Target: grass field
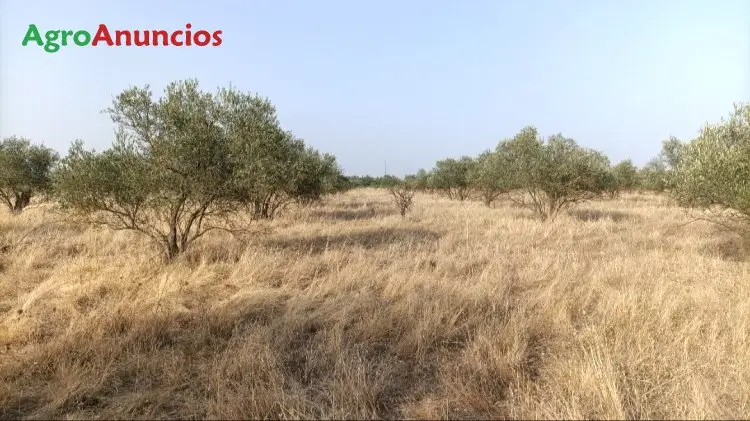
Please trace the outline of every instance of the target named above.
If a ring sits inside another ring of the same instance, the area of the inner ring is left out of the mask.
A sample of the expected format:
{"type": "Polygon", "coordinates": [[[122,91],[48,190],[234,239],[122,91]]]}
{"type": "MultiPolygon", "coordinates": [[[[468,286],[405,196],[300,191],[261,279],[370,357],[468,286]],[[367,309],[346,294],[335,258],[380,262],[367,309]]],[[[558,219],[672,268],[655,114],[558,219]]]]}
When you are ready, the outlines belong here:
{"type": "Polygon", "coordinates": [[[163,264],[152,245],[136,234],[69,225],[44,206],[37,206],[16,217],[0,212],[0,418],[499,418],[750,418],[750,268],[741,241],[705,222],[690,222],[684,212],[659,196],[631,194],[616,200],[587,203],[547,224],[527,211],[502,202],[493,210],[475,202],[462,203],[426,195],[416,196],[414,211],[402,220],[384,190],[356,190],[328,200],[322,207],[287,212],[244,246],[224,234],[207,237],[174,264],[163,264]]]}

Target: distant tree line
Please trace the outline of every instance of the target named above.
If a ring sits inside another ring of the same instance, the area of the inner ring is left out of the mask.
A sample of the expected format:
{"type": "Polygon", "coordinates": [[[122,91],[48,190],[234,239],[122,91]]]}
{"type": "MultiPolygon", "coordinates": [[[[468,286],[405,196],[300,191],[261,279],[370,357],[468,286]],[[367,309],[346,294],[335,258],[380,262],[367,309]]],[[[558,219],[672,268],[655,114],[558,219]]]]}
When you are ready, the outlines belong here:
{"type": "Polygon", "coordinates": [[[412,184],[418,190],[444,194],[447,198],[456,200],[479,199],[490,206],[503,195],[519,190],[538,196],[541,191],[552,200],[563,191],[577,197],[585,196],[617,198],[622,192],[649,192],[660,193],[668,191],[674,187],[674,170],[679,159],[682,143],[673,137],[663,142],[661,153],[638,169],[629,158],[612,165],[602,152],[582,147],[574,140],[558,134],[542,139],[534,127],[530,126],[523,129],[513,138],[501,141],[494,150],[487,150],[474,157],[447,158],[439,161],[430,171],[421,169],[416,173],[405,176],[403,181],[412,184]]]}
{"type": "Polygon", "coordinates": [[[347,188],[367,188],[371,187],[378,188],[386,188],[393,187],[399,184],[403,181],[398,177],[390,175],[386,175],[377,177],[369,176],[347,176],[347,188]]]}
{"type": "Polygon", "coordinates": [[[699,212],[700,217],[732,229],[750,234],[750,105],[741,103],[736,105],[729,118],[715,124],[706,125],[695,139],[685,143],[673,136],[663,141],[660,153],[638,169],[629,158],[614,164],[601,152],[580,146],[576,141],[559,134],[543,138],[533,126],[525,127],[512,138],[502,140],[496,146],[477,155],[442,159],[430,170],[422,169],[399,180],[394,177],[361,177],[372,187],[408,186],[410,190],[439,194],[455,201],[480,200],[489,207],[502,197],[533,210],[543,219],[552,219],[561,211],[577,203],[596,198],[616,198],[623,192],[646,192],[667,194],[687,209],[699,212]]]}

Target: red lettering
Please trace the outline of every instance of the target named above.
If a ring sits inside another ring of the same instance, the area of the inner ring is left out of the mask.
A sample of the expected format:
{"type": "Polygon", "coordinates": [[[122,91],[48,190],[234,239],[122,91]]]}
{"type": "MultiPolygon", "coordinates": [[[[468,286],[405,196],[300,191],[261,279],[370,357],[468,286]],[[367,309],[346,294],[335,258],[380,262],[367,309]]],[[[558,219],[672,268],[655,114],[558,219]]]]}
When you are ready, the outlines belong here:
{"type": "Polygon", "coordinates": [[[202,30],[195,32],[193,41],[195,45],[199,46],[201,47],[206,46],[210,43],[211,39],[211,35],[208,31],[202,30]],[[203,37],[203,40],[198,39],[203,37]]]}
{"type": "Polygon", "coordinates": [[[189,23],[187,23],[186,26],[187,29],[185,39],[185,43],[187,46],[191,46],[192,44],[192,34],[190,30],[192,27],[193,26],[189,23]]]}
{"type": "Polygon", "coordinates": [[[109,46],[115,45],[112,38],[105,24],[100,24],[91,44],[93,46],[98,46],[99,41],[103,41],[109,46]]]}
{"type": "MultiPolygon", "coordinates": [[[[212,32],[204,30],[199,30],[194,33],[190,31],[192,24],[188,23],[185,26],[187,30],[177,30],[171,33],[163,30],[145,30],[141,31],[115,30],[114,38],[105,24],[99,24],[96,32],[92,40],[91,45],[96,46],[101,42],[105,43],[109,46],[129,46],[133,45],[138,46],[190,46],[194,45],[202,47],[210,45],[215,46],[220,46],[223,42],[222,36],[224,31],[219,30],[212,32]]],[[[68,36],[72,36],[72,31],[62,31],[62,42],[64,46],[68,36]]]]}
{"type": "Polygon", "coordinates": [[[168,46],[169,44],[169,33],[166,31],[160,30],[158,31],[151,31],[151,32],[153,36],[153,46],[159,46],[158,37],[160,34],[162,38],[162,45],[164,46],[168,46]]]}
{"type": "Polygon", "coordinates": [[[148,31],[143,31],[143,37],[142,41],[139,36],[140,34],[141,36],[141,31],[135,30],[133,35],[134,39],[133,40],[135,45],[138,46],[149,46],[150,44],[150,40],[148,31]]]}
{"type": "Polygon", "coordinates": [[[124,30],[126,31],[117,30],[116,32],[115,30],[116,45],[120,47],[123,43],[122,39],[124,36],[125,40],[124,44],[127,46],[131,46],[132,41],[130,31],[124,30]]]}
{"type": "Polygon", "coordinates": [[[223,40],[222,41],[221,35],[223,31],[219,30],[213,33],[213,37],[214,41],[212,44],[212,46],[217,46],[221,45],[223,40]]]}
{"type": "Polygon", "coordinates": [[[171,34],[171,41],[172,45],[177,46],[182,46],[183,44],[183,42],[177,40],[177,36],[181,35],[184,32],[181,30],[177,30],[171,34]]]}

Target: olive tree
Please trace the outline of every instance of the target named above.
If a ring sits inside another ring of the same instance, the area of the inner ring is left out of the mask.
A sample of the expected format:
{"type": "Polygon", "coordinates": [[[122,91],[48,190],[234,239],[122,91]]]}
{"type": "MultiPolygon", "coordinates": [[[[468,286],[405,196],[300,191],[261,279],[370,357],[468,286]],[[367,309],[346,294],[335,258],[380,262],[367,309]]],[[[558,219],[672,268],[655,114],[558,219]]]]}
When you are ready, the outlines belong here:
{"type": "Polygon", "coordinates": [[[511,187],[511,180],[508,173],[509,164],[503,161],[504,156],[498,153],[491,151],[485,151],[478,156],[468,175],[470,187],[479,194],[484,204],[489,207],[503,194],[508,193],[511,187]]]}
{"type": "Polygon", "coordinates": [[[51,172],[59,158],[57,152],[42,145],[33,145],[29,139],[13,136],[0,141],[0,199],[13,214],[18,214],[29,205],[33,195],[39,193],[48,193],[51,185],[51,172]]]}
{"type": "Polygon", "coordinates": [[[424,169],[419,169],[416,174],[407,175],[404,179],[408,182],[413,186],[415,190],[423,192],[431,190],[431,174],[424,169]]]}
{"type": "Polygon", "coordinates": [[[626,159],[611,167],[611,168],[607,177],[607,192],[610,198],[615,198],[619,196],[622,191],[629,191],[634,189],[638,184],[638,170],[630,159],[626,159]]]}
{"type": "Polygon", "coordinates": [[[676,188],[676,176],[677,170],[683,158],[685,144],[672,135],[670,138],[662,142],[662,148],[658,158],[660,159],[663,164],[663,178],[664,188],[671,191],[676,188]]]}
{"type": "Polygon", "coordinates": [[[702,217],[736,231],[750,234],[750,103],[736,104],[728,119],[723,119],[718,123],[705,125],[698,136],[684,147],[676,170],[673,194],[681,205],[702,211],[702,217]]]}
{"type": "Polygon", "coordinates": [[[300,157],[305,144],[280,128],[275,108],[268,99],[253,94],[241,92],[232,87],[219,89],[215,94],[202,91],[195,79],[170,83],[161,98],[154,99],[149,87],[132,87],[119,94],[107,111],[116,127],[116,138],[112,147],[102,152],[84,150],[82,141],[75,141],[55,176],[55,189],[62,208],[90,222],[121,230],[133,230],[146,235],[161,244],[168,259],[172,259],[187,249],[192,242],[214,229],[236,231],[243,209],[255,216],[264,212],[269,213],[274,203],[268,196],[285,194],[295,185],[294,172],[288,170],[300,157]]]}
{"type": "Polygon", "coordinates": [[[527,125],[512,139],[501,142],[495,150],[509,163],[513,186],[522,194],[511,195],[511,199],[523,206],[530,208],[543,219],[553,219],[560,211],[573,205],[599,196],[605,191],[609,162],[607,157],[597,151],[581,147],[573,140],[558,134],[549,137],[546,141],[539,136],[536,128],[527,125]]]}
{"type": "Polygon", "coordinates": [[[322,154],[316,150],[310,147],[305,147],[296,163],[289,169],[293,176],[293,180],[291,189],[288,193],[288,197],[293,199],[303,205],[309,205],[318,201],[326,194],[340,191],[346,187],[343,183],[341,171],[334,156],[330,154],[322,154]]]}
{"type": "Polygon", "coordinates": [[[638,172],[638,185],[643,190],[655,192],[659,193],[665,191],[669,185],[667,169],[659,156],[648,161],[638,172]]]}
{"type": "Polygon", "coordinates": [[[458,159],[448,158],[437,162],[432,174],[432,184],[435,189],[444,192],[449,199],[455,199],[463,201],[469,198],[471,191],[469,176],[475,163],[471,157],[465,156],[458,159]]]}
{"type": "Polygon", "coordinates": [[[250,202],[252,215],[256,218],[265,219],[273,219],[278,212],[295,200],[303,204],[309,204],[320,199],[323,195],[331,193],[344,187],[341,171],[333,155],[320,153],[313,148],[305,145],[304,141],[288,131],[282,130],[277,119],[275,107],[266,99],[243,93],[230,87],[220,90],[217,99],[226,119],[222,123],[229,138],[233,156],[240,157],[241,164],[238,174],[250,202]]]}

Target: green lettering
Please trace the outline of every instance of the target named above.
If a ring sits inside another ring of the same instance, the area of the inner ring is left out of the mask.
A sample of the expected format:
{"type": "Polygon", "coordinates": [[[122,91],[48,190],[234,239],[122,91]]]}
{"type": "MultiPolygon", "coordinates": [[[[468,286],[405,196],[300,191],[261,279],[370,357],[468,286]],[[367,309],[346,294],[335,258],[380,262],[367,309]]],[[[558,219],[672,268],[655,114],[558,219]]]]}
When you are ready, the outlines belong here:
{"type": "Polygon", "coordinates": [[[28,28],[24,38],[22,42],[22,46],[27,46],[28,42],[33,41],[37,43],[37,45],[42,46],[43,42],[41,35],[36,25],[31,23],[28,28]]]}
{"type": "Polygon", "coordinates": [[[57,30],[50,30],[45,33],[46,42],[43,49],[47,52],[52,53],[59,51],[60,45],[54,42],[58,40],[60,35],[61,31],[57,30]]]}
{"type": "Polygon", "coordinates": [[[86,31],[82,30],[77,32],[73,35],[73,40],[76,45],[81,46],[85,46],[89,44],[91,40],[91,34],[86,31]]]}
{"type": "Polygon", "coordinates": [[[73,35],[73,31],[62,31],[62,43],[61,41],[62,46],[67,46],[68,37],[70,36],[71,38],[73,35]]]}

